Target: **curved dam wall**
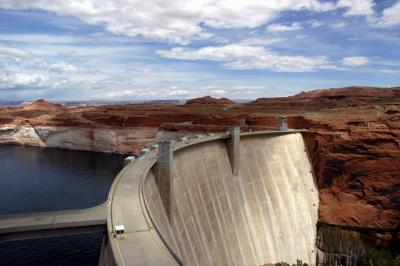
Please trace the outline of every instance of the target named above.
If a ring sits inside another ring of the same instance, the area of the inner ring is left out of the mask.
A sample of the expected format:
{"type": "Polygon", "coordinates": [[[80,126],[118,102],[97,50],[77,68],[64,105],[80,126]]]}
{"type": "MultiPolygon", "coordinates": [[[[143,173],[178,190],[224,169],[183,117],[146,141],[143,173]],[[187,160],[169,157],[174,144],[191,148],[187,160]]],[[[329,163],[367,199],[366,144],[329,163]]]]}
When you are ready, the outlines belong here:
{"type": "Polygon", "coordinates": [[[240,136],[240,167],[238,176],[233,176],[226,140],[216,140],[189,146],[174,152],[173,167],[173,175],[169,183],[158,179],[157,163],[144,180],[143,192],[148,211],[160,236],[181,261],[185,265],[260,265],[280,262],[295,263],[297,259],[315,266],[316,225],[318,216],[318,191],[314,182],[310,163],[301,133],[257,135],[240,136]],[[164,200],[167,195],[160,195],[160,191],[167,191],[165,185],[170,187],[169,202],[164,200]]]}

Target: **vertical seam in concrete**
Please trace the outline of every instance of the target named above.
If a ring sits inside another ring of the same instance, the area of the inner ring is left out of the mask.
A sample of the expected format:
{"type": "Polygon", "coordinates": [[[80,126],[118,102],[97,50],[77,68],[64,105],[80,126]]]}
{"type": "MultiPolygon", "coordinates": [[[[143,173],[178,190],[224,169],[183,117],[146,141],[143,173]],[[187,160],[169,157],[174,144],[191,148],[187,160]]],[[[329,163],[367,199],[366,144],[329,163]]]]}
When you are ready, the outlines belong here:
{"type": "MultiPolygon", "coordinates": [[[[218,197],[213,197],[211,196],[211,200],[213,207],[213,208],[218,225],[218,228],[220,232],[222,244],[224,247],[224,252],[227,259],[229,260],[228,249],[226,246],[226,244],[223,240],[224,233],[222,229],[220,218],[217,211],[217,206],[215,205],[218,205],[218,209],[221,209],[220,204],[218,197]]],[[[212,193],[212,189],[209,183],[209,179],[207,178],[206,180],[210,195],[217,195],[212,193]]]]}
{"type": "MultiPolygon", "coordinates": [[[[177,225],[175,225],[175,218],[174,220],[172,215],[171,220],[172,229],[177,232],[176,233],[178,236],[180,240],[180,245],[185,244],[185,240],[184,242],[181,233],[185,235],[187,240],[189,241],[189,250],[188,250],[185,245],[183,249],[182,247],[182,251],[186,254],[185,255],[184,261],[186,262],[193,256],[194,258],[194,252],[190,242],[189,235],[187,232],[186,226],[185,225],[185,221],[182,216],[179,205],[179,200],[175,200],[174,202],[178,210],[178,214],[181,222],[180,223],[178,219],[176,219],[176,223],[177,225]],[[180,232],[178,228],[183,228],[180,232]],[[182,225],[180,227],[179,224],[180,224],[182,225]]],[[[175,180],[177,180],[177,184],[179,179],[182,179],[179,174],[179,171],[175,171],[175,174],[173,180],[174,186],[175,188],[175,180]]],[[[174,164],[175,170],[177,169],[180,163],[177,159],[174,164]]]]}
{"type": "MultiPolygon", "coordinates": [[[[180,233],[176,228],[175,223],[178,223],[174,217],[172,216],[170,220],[170,224],[172,232],[175,233],[177,240],[177,249],[180,250],[181,257],[183,261],[186,261],[188,258],[187,250],[184,248],[182,248],[182,244],[183,242],[182,237],[180,233]]],[[[171,197],[171,208],[173,203],[174,204],[177,205],[177,201],[174,196],[172,199],[171,197]]],[[[171,179],[173,187],[174,186],[176,177],[175,176],[177,172],[178,171],[174,171],[175,173],[172,180],[171,179]]],[[[176,168],[175,164],[175,162],[173,166],[174,167],[176,168]]]]}
{"type": "MultiPolygon", "coordinates": [[[[207,222],[207,223],[209,226],[210,229],[211,227],[211,222],[208,211],[207,210],[207,206],[204,199],[203,192],[202,194],[200,189],[199,195],[200,193],[201,202],[205,215],[207,222]]],[[[210,231],[212,238],[213,243],[214,241],[214,246],[217,246],[218,244],[216,237],[214,233],[214,230],[210,230],[210,231]]],[[[201,161],[202,166],[201,169],[203,170],[206,168],[203,161],[201,161]]],[[[204,173],[204,177],[205,176],[208,174],[204,173]]],[[[210,265],[212,264],[210,261],[210,265]]],[[[205,182],[204,182],[205,184],[207,183],[205,182]]],[[[210,200],[211,202],[211,199],[210,200]]]]}
{"type": "MultiPolygon", "coordinates": [[[[292,181],[288,179],[293,179],[294,174],[293,169],[292,170],[293,165],[288,147],[286,146],[293,140],[289,139],[287,143],[283,146],[287,160],[292,167],[290,167],[289,172],[288,174],[284,173],[287,188],[293,193],[288,193],[290,198],[289,200],[293,204],[289,204],[290,208],[291,206],[292,211],[290,211],[295,217],[294,221],[304,221],[300,212],[303,204],[304,204],[304,198],[303,198],[299,201],[297,201],[296,192],[293,187],[293,183],[292,181]],[[299,208],[296,208],[296,202],[299,206],[299,208]]],[[[300,231],[294,231],[293,240],[298,239],[296,242],[302,241],[304,245],[304,238],[300,238],[299,235],[303,232],[303,228],[304,222],[299,226],[294,228],[301,230],[300,231]]],[[[296,259],[299,259],[304,260],[303,254],[300,254],[299,251],[304,251],[303,248],[297,249],[296,250],[296,259]]],[[[292,136],[288,137],[292,138],[292,136]]]]}
{"type": "MultiPolygon", "coordinates": [[[[192,212],[193,212],[196,218],[195,220],[194,218],[194,223],[196,224],[195,229],[198,236],[201,240],[202,243],[203,241],[203,245],[202,245],[205,250],[201,250],[202,253],[206,255],[205,256],[207,259],[209,264],[211,264],[210,252],[208,248],[208,246],[205,239],[204,238],[204,231],[203,231],[201,223],[199,223],[200,219],[197,212],[199,211],[194,208],[196,206],[195,205],[191,195],[193,194],[191,193],[189,193],[189,201],[192,208],[192,212]]],[[[186,182],[186,178],[183,178],[183,182],[186,187],[187,190],[189,190],[189,187],[186,182]]],[[[189,182],[194,182],[196,183],[196,178],[191,178],[194,179],[189,182]]],[[[195,190],[198,190],[198,186],[196,184],[194,187],[195,190]]]]}
{"type": "Polygon", "coordinates": [[[250,216],[251,216],[251,212],[249,209],[248,205],[248,201],[244,191],[244,185],[242,179],[242,178],[239,174],[238,178],[239,182],[239,187],[240,195],[242,198],[243,202],[244,212],[246,213],[245,217],[245,221],[247,225],[250,234],[250,238],[252,242],[253,246],[252,251],[254,252],[253,256],[254,254],[255,261],[259,263],[261,260],[262,254],[261,256],[261,251],[259,250],[259,246],[257,242],[257,235],[253,226],[254,224],[250,216]]]}
{"type": "MultiPolygon", "coordinates": [[[[294,193],[295,199],[297,203],[301,200],[304,204],[298,213],[299,218],[304,222],[300,228],[303,237],[301,238],[304,244],[304,249],[305,253],[303,256],[307,257],[307,261],[312,262],[311,254],[311,250],[309,250],[309,247],[312,247],[312,243],[310,241],[309,235],[305,225],[313,225],[309,216],[310,214],[309,202],[308,197],[309,191],[304,188],[305,184],[304,183],[307,178],[309,174],[305,173],[304,178],[300,178],[297,182],[297,189],[299,190],[294,193]],[[299,198],[298,195],[306,195],[306,198],[299,198]],[[309,210],[307,212],[303,210],[309,210]]],[[[295,144],[300,144],[300,140],[297,135],[293,135],[293,142],[295,142],[294,146],[298,146],[295,144]]],[[[293,162],[292,156],[289,156],[289,161],[291,162],[292,168],[297,167],[297,163],[293,162]]],[[[293,149],[292,154],[298,152],[298,149],[293,149]]],[[[286,147],[288,155],[290,150],[286,147]]],[[[299,156],[295,156],[296,159],[299,156]]],[[[293,175],[295,176],[294,170],[293,175]]]]}
{"type": "MultiPolygon", "coordinates": [[[[227,223],[225,217],[224,210],[221,202],[221,198],[219,194],[220,194],[220,190],[216,186],[214,187],[217,197],[216,196],[219,209],[220,216],[222,220],[222,222],[225,226],[222,228],[226,228],[227,223]]],[[[231,264],[235,264],[236,266],[236,262],[233,259],[234,256],[233,253],[232,249],[225,245],[226,253],[228,261],[231,264]]],[[[216,177],[215,181],[216,179],[215,185],[219,185],[223,184],[223,182],[224,178],[220,176],[214,176],[216,177]]],[[[226,242],[226,230],[222,230],[223,243],[224,242],[226,242]]],[[[216,161],[216,166],[219,170],[220,168],[220,166],[218,161],[216,161]]],[[[219,172],[221,171],[216,171],[219,172]]]]}
{"type": "MultiPolygon", "coordinates": [[[[279,174],[281,180],[279,188],[280,194],[286,198],[286,203],[284,208],[287,218],[287,226],[293,230],[287,230],[288,239],[294,239],[294,233],[293,231],[296,227],[296,215],[293,215],[293,201],[292,195],[286,190],[290,188],[290,183],[288,182],[284,167],[283,166],[284,160],[287,158],[282,158],[280,153],[277,152],[277,149],[282,150],[282,147],[275,147],[281,143],[281,141],[273,141],[277,143],[273,147],[274,154],[280,154],[277,157],[277,162],[279,166],[277,170],[279,174]]],[[[287,241],[286,245],[288,246],[287,249],[289,255],[288,257],[293,259],[293,262],[297,259],[296,248],[294,245],[293,241],[287,241]]]]}
{"type": "Polygon", "coordinates": [[[183,225],[186,236],[187,234],[187,238],[189,242],[190,243],[188,243],[192,252],[192,257],[194,258],[195,262],[196,265],[200,265],[199,264],[197,260],[192,242],[187,230],[186,226],[185,219],[183,219],[181,211],[179,204],[179,202],[178,201],[176,205],[177,207],[179,216],[180,215],[182,222],[183,220],[183,225]]]}
{"type": "MultiPolygon", "coordinates": [[[[249,182],[247,186],[250,186],[251,192],[251,193],[256,201],[257,201],[257,195],[254,193],[253,182],[255,178],[254,175],[250,174],[248,170],[250,166],[248,165],[250,164],[244,164],[247,166],[242,166],[240,178],[241,176],[241,179],[247,178],[245,179],[250,181],[249,182]],[[246,171],[242,171],[245,170],[246,168],[246,171]]],[[[258,224],[253,221],[252,217],[257,214],[254,213],[253,210],[249,210],[251,214],[252,215],[247,215],[250,219],[250,223],[252,230],[252,232],[255,232],[254,235],[258,235],[256,225],[258,224]]],[[[265,262],[263,257],[265,256],[261,255],[262,258],[259,258],[259,261],[257,261],[258,265],[265,262]]],[[[260,247],[261,245],[259,240],[257,237],[257,244],[256,249],[260,247]]],[[[250,154],[247,153],[246,159],[252,159],[250,154]]],[[[242,142],[241,146],[246,144],[242,142]]],[[[250,193],[243,192],[247,195],[250,193]]],[[[248,202],[248,200],[246,197],[246,201],[248,202]]],[[[257,218],[260,219],[260,217],[257,218]]]]}
{"type": "MultiPolygon", "coordinates": [[[[262,208],[261,208],[259,196],[256,192],[255,186],[253,180],[251,183],[251,189],[254,193],[254,196],[255,202],[257,206],[257,210],[259,210],[252,216],[257,216],[257,219],[258,217],[260,223],[264,230],[262,230],[265,232],[259,232],[260,234],[264,234],[262,233],[267,232],[265,226],[265,222],[262,208]]],[[[268,245],[265,243],[263,243],[259,240],[258,242],[262,249],[264,249],[265,248],[263,247],[268,245]]],[[[265,254],[265,252],[262,252],[262,259],[261,263],[266,262],[265,257],[263,254],[265,254]]],[[[259,179],[263,179],[259,176],[258,177],[259,179]]],[[[257,166],[256,169],[258,169],[257,166]]],[[[252,178],[254,178],[253,175],[252,178]]],[[[257,231],[257,226],[256,229],[257,231]]]]}
{"type": "MultiPolygon", "coordinates": [[[[267,214],[269,222],[271,227],[269,231],[270,235],[273,240],[272,242],[274,247],[274,261],[271,262],[277,262],[281,260],[277,258],[282,258],[282,255],[280,253],[283,248],[279,240],[278,241],[274,238],[276,234],[280,235],[280,229],[278,226],[274,228],[274,225],[278,225],[277,217],[276,217],[272,203],[271,196],[268,190],[269,190],[268,182],[263,178],[262,180],[263,188],[267,201],[268,206],[266,206],[267,208],[268,214],[267,214]]],[[[268,160],[263,167],[266,171],[265,174],[265,178],[269,178],[269,179],[273,180],[274,177],[270,176],[268,170],[268,160]]],[[[266,152],[264,148],[261,152],[264,156],[260,156],[260,159],[256,160],[259,168],[260,166],[260,162],[259,162],[261,158],[267,158],[266,152]]],[[[259,145],[259,147],[264,147],[265,145],[262,141],[258,141],[259,145]]],[[[259,173],[261,171],[260,167],[259,169],[259,173]]]]}
{"type": "MultiPolygon", "coordinates": [[[[269,148],[264,151],[268,170],[269,168],[271,172],[271,179],[272,187],[276,188],[275,189],[271,189],[271,194],[275,195],[276,203],[277,207],[279,208],[274,208],[272,209],[274,217],[276,218],[277,225],[281,225],[285,224],[284,226],[288,227],[285,220],[279,219],[279,217],[276,213],[276,210],[284,210],[285,208],[283,202],[282,196],[280,190],[279,192],[279,187],[277,181],[276,182],[277,177],[272,175],[274,168],[271,164],[271,162],[275,162],[275,160],[269,160],[271,156],[273,157],[275,156],[272,148],[274,144],[272,138],[271,140],[268,147],[269,148]]],[[[278,250],[280,257],[278,254],[278,258],[279,256],[281,260],[288,257],[285,253],[286,249],[284,245],[283,244],[283,234],[280,229],[280,227],[276,228],[277,233],[273,234],[278,236],[277,237],[279,238],[274,240],[279,243],[280,248],[278,250]]]]}
{"type": "MultiPolygon", "coordinates": [[[[174,232],[176,236],[179,240],[179,242],[177,239],[177,247],[180,251],[182,260],[185,261],[187,261],[189,257],[188,253],[187,255],[187,250],[186,248],[182,248],[182,243],[184,243],[184,240],[183,242],[181,234],[179,231],[174,224],[175,224],[175,220],[172,216],[170,223],[171,223],[171,228],[173,232],[174,232]]],[[[177,206],[177,203],[176,204],[177,206]]]]}
{"type": "MultiPolygon", "coordinates": [[[[264,211],[258,200],[258,196],[257,199],[257,204],[259,211],[261,214],[262,224],[264,231],[265,237],[267,241],[266,245],[268,249],[269,253],[264,255],[263,260],[263,262],[278,262],[277,258],[276,257],[276,253],[277,247],[273,244],[276,242],[272,241],[268,241],[268,237],[269,237],[273,238],[270,231],[274,229],[272,228],[269,231],[267,227],[266,217],[268,216],[264,211]],[[268,261],[269,254],[272,258],[268,261]],[[272,243],[273,246],[271,250],[271,248],[270,243],[272,243]]],[[[262,189],[261,189],[263,193],[265,198],[269,201],[268,196],[265,190],[265,186],[266,187],[263,174],[260,171],[260,166],[258,161],[257,158],[253,162],[258,166],[256,167],[258,174],[259,178],[260,176],[260,181],[262,184],[262,189]]],[[[272,227],[271,218],[268,218],[270,226],[272,227]]],[[[262,147],[261,145],[257,147],[262,147]]],[[[246,167],[249,168],[249,166],[246,167]]]]}
{"type": "MultiPolygon", "coordinates": [[[[234,193],[229,193],[225,182],[223,181],[224,188],[225,192],[227,195],[227,199],[230,212],[231,221],[236,225],[238,224],[235,218],[234,217],[234,211],[232,207],[231,198],[229,195],[234,193]]],[[[236,239],[237,239],[240,252],[242,259],[243,262],[245,262],[245,257],[244,253],[239,236],[237,230],[234,230],[234,232],[236,239]]],[[[235,185],[237,181],[235,177],[235,176],[232,175],[233,179],[232,179],[235,183],[235,185]]]]}

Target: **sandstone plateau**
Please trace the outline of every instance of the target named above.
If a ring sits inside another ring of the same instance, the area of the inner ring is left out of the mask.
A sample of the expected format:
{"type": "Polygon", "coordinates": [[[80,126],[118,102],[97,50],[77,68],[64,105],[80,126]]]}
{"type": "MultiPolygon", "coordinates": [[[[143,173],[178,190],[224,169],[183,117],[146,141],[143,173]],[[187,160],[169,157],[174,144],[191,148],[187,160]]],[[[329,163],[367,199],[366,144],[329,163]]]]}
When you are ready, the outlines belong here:
{"type": "Polygon", "coordinates": [[[135,104],[79,107],[66,107],[41,100],[22,107],[0,108],[0,143],[9,143],[132,154],[138,153],[142,148],[150,145],[164,136],[172,136],[202,132],[213,132],[226,131],[231,125],[240,125],[243,130],[275,129],[277,115],[287,115],[289,119],[289,127],[311,130],[305,136],[312,161],[317,185],[320,193],[319,220],[332,224],[381,228],[398,228],[400,217],[400,88],[371,88],[349,87],[347,88],[303,92],[294,96],[278,98],[264,98],[244,104],[238,104],[226,99],[215,99],[208,97],[193,99],[182,105],[162,104],[135,104]]]}

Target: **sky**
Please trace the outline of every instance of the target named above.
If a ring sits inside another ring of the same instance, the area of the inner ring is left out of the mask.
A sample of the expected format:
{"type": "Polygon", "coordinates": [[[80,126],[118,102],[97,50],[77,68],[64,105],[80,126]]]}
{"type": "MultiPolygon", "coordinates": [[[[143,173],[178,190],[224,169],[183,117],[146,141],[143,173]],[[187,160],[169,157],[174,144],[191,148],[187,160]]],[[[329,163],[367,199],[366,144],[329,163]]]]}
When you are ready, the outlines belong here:
{"type": "Polygon", "coordinates": [[[32,100],[40,98],[62,101],[184,99],[208,95],[236,99],[254,99],[260,97],[286,96],[314,89],[350,86],[400,86],[400,0],[152,0],[58,0],[0,0],[0,100],[32,100]]]}

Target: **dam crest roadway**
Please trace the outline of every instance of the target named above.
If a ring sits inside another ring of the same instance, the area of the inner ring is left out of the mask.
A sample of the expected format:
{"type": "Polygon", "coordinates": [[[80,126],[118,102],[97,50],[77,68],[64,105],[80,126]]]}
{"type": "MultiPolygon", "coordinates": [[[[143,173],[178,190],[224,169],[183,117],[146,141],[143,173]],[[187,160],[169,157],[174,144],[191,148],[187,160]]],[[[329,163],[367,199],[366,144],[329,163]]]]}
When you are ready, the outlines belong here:
{"type": "Polygon", "coordinates": [[[178,142],[165,141],[128,163],[115,179],[111,187],[107,201],[99,206],[82,210],[45,213],[37,215],[29,214],[0,216],[0,241],[6,241],[44,236],[63,235],[80,231],[105,231],[99,265],[259,265],[282,262],[295,263],[297,259],[314,266],[316,262],[316,238],[319,198],[302,134],[304,130],[279,130],[247,132],[240,133],[239,128],[233,128],[229,134],[211,134],[189,139],[183,138],[178,142]]]}

